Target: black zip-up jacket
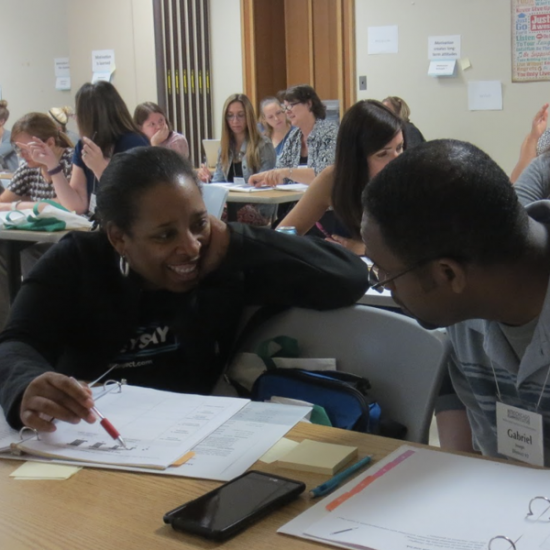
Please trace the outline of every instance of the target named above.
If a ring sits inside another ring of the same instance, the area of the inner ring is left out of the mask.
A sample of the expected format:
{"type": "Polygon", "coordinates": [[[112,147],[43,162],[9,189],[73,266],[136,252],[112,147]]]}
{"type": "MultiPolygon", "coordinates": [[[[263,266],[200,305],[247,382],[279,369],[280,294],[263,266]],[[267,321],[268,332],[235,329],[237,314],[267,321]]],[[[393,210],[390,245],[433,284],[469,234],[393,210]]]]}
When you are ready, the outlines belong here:
{"type": "MultiPolygon", "coordinates": [[[[239,224],[229,224],[231,235],[227,256],[219,269],[205,277],[193,291],[180,294],[172,293],[169,300],[169,327],[186,344],[182,349],[184,360],[162,377],[153,372],[143,375],[136,369],[123,369],[122,375],[128,383],[179,392],[206,394],[210,392],[229,358],[244,306],[272,304],[320,309],[330,309],[354,304],[368,288],[366,267],[361,259],[340,246],[317,239],[294,236],[239,224]]],[[[9,323],[0,337],[0,403],[11,426],[20,427],[19,409],[22,395],[30,382],[45,371],[53,370],[85,380],[92,380],[107,370],[108,366],[135,333],[139,323],[140,301],[143,292],[138,277],[132,273],[125,279],[118,270],[119,257],[104,234],[73,232],[66,236],[41,259],[24,282],[14,303],[9,323]]]]}

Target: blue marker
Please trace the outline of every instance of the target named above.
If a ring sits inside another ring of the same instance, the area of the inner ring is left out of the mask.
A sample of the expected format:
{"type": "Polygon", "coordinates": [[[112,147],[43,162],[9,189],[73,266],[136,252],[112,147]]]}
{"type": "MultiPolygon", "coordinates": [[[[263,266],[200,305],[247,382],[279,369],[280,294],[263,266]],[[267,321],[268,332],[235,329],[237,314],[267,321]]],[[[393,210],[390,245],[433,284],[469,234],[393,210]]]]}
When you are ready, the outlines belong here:
{"type": "Polygon", "coordinates": [[[337,487],[344,481],[364,466],[370,463],[372,458],[371,456],[366,456],[348,468],[344,470],[327,481],[310,491],[310,496],[314,498],[325,495],[333,490],[337,487]]]}

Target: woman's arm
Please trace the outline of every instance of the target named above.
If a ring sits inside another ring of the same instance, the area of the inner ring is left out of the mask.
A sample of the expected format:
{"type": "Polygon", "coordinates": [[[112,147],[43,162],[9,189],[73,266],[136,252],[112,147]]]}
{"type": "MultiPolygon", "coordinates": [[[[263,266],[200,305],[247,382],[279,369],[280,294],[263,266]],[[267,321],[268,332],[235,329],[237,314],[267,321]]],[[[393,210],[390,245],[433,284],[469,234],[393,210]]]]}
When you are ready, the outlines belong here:
{"type": "Polygon", "coordinates": [[[332,190],[334,183],[333,166],[327,168],[313,180],[301,199],[281,222],[279,226],[291,226],[295,227],[298,234],[303,235],[313,227],[331,205],[331,200],[332,190]]]}
{"type": "Polygon", "coordinates": [[[521,146],[519,159],[511,174],[510,179],[514,184],[528,164],[537,156],[537,145],[538,141],[546,129],[547,125],[549,103],[543,105],[541,109],[536,114],[533,120],[531,130],[524,140],[521,146]]]}
{"type": "Polygon", "coordinates": [[[514,189],[519,200],[523,206],[535,201],[546,199],[550,196],[550,155],[546,154],[534,159],[521,174],[515,184],[514,189]]]}

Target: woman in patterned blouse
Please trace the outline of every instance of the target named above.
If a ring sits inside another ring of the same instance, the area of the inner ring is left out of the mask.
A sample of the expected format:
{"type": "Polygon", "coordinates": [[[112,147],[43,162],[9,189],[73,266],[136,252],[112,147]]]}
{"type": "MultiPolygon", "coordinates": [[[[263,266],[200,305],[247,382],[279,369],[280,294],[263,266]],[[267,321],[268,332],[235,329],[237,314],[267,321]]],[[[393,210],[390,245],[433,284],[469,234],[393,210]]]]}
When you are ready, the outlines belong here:
{"type": "Polygon", "coordinates": [[[46,114],[33,112],[24,116],[13,125],[11,139],[22,158],[24,162],[15,172],[7,188],[0,196],[0,211],[15,209],[33,208],[35,202],[45,199],[56,199],[56,194],[52,182],[52,176],[45,165],[33,159],[30,153],[31,145],[37,138],[42,141],[51,153],[57,160],[58,165],[69,180],[71,175],[73,150],[71,142],[67,135],[60,131],[50,117],[46,114]]]}
{"type": "Polygon", "coordinates": [[[334,163],[338,127],[335,123],[326,121],[326,108],[313,88],[308,85],[296,85],[279,94],[290,122],[294,127],[290,132],[281,154],[277,159],[276,169],[257,174],[251,177],[249,182],[255,185],[276,185],[293,181],[308,184],[312,182],[314,178],[328,166],[334,163]]]}

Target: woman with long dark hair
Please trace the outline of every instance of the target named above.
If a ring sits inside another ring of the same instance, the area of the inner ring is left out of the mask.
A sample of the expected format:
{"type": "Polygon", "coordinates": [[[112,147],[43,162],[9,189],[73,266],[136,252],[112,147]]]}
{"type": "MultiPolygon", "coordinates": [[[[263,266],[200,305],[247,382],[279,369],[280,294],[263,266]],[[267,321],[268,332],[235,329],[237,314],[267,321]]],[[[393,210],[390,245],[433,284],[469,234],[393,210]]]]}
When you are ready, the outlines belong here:
{"type": "Polygon", "coordinates": [[[337,219],[335,228],[330,228],[327,236],[360,254],[364,254],[364,246],[360,237],[361,212],[361,195],[369,180],[382,170],[384,166],[403,152],[404,144],[401,119],[380,102],[373,100],[363,100],[352,106],[343,117],[338,134],[336,149],[336,156],[334,165],[327,168],[312,182],[303,197],[294,208],[281,222],[280,226],[294,226],[299,234],[305,234],[319,221],[331,206],[337,219]]]}

